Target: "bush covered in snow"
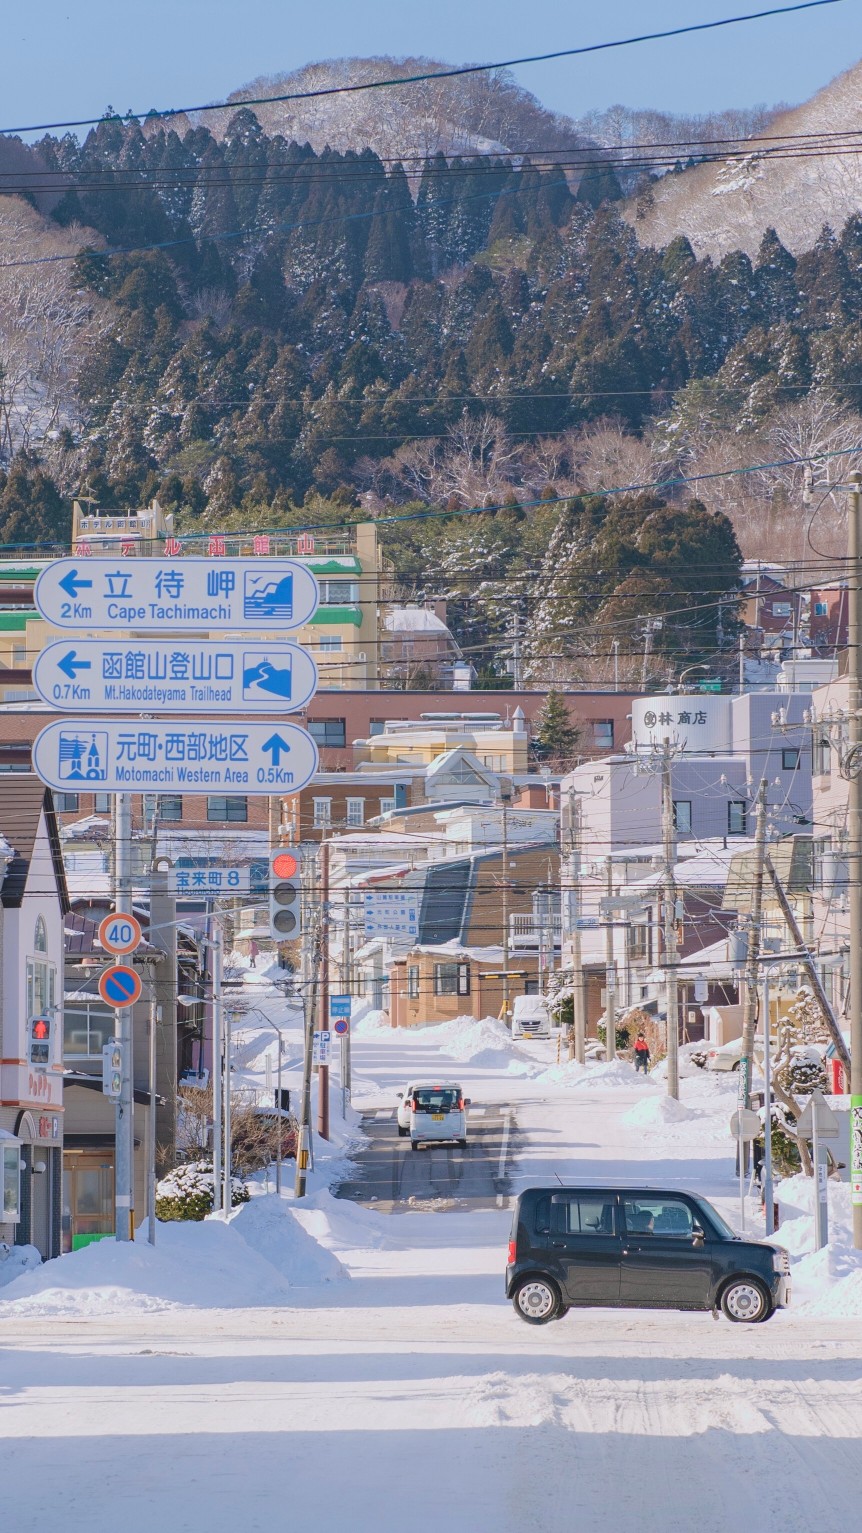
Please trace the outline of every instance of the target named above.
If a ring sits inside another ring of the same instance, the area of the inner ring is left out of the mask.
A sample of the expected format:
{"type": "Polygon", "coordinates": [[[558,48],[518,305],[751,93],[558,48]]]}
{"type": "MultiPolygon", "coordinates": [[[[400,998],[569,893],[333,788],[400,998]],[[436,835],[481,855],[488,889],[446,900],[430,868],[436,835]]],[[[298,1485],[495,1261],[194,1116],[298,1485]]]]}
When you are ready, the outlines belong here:
{"type": "MultiPolygon", "coordinates": [[[[211,1163],[204,1161],[195,1161],[177,1167],[158,1183],[156,1189],[156,1217],[163,1222],[188,1220],[201,1221],[213,1211],[213,1180],[211,1163]]],[[[232,1177],[231,1198],[233,1208],[249,1201],[250,1192],[243,1182],[232,1177]]]]}

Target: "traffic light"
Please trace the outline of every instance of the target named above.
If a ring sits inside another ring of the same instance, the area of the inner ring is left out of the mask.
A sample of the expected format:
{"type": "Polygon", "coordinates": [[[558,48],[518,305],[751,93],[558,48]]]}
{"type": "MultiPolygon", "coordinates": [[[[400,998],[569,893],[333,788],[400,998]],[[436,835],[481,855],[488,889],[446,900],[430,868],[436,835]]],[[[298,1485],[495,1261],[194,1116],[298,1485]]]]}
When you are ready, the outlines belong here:
{"type": "Polygon", "coordinates": [[[37,1017],[31,1019],[28,1024],[28,1056],[30,1065],[42,1068],[47,1068],[50,1062],[51,1030],[51,1020],[46,1017],[37,1017]]]}
{"type": "Polygon", "coordinates": [[[291,940],[299,936],[301,929],[301,897],[302,893],[300,863],[300,854],[298,850],[278,847],[271,850],[269,857],[269,914],[271,933],[274,940],[280,942],[291,940]]]}
{"type": "Polygon", "coordinates": [[[123,1045],[118,1039],[112,1039],[104,1045],[102,1051],[102,1088],[103,1094],[113,1099],[117,1099],[121,1096],[122,1082],[123,1052],[123,1045]]]}

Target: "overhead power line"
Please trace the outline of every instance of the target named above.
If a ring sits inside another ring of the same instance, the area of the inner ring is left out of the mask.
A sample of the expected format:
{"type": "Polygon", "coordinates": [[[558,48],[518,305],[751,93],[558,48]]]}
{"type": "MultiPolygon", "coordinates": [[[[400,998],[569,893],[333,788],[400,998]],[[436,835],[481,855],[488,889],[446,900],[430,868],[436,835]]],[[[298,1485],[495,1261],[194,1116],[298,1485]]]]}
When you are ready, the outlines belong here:
{"type": "MultiPolygon", "coordinates": [[[[617,39],[534,55],[430,71],[403,76],[241,99],[131,112],[118,120],[142,120],[152,115],[165,118],[219,110],[238,110],[247,107],[321,98],[410,85],[441,79],[447,79],[601,52],[684,35],[709,31],[762,19],[795,13],[843,2],[843,0],[800,0],[796,4],[778,7],[617,39]]],[[[0,133],[16,134],[91,126],[104,119],[100,114],[81,119],[47,122],[0,128],[0,133]]]]}

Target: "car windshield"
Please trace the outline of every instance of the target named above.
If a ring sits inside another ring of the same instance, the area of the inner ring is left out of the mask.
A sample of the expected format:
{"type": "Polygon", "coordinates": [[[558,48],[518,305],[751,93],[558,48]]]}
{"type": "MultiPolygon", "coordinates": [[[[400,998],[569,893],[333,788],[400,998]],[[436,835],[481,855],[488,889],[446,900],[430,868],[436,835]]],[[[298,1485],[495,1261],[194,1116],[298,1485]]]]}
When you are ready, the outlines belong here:
{"type": "Polygon", "coordinates": [[[436,1112],[447,1111],[457,1106],[460,1094],[457,1088],[453,1087],[427,1088],[423,1087],[415,1091],[413,1100],[417,1111],[436,1112]]]}
{"type": "Polygon", "coordinates": [[[724,1239],[734,1239],[736,1234],[716,1210],[712,1204],[706,1200],[698,1198],[696,1201],[706,1214],[709,1220],[724,1239]]]}

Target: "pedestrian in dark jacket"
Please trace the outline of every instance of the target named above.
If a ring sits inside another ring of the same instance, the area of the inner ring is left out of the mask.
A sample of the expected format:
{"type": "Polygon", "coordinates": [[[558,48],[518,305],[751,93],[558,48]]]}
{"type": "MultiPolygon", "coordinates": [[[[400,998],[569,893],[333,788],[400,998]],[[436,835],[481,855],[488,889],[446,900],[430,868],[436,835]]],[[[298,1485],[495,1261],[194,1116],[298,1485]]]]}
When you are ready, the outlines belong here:
{"type": "Polygon", "coordinates": [[[634,1059],[636,1072],[642,1070],[644,1074],[648,1073],[650,1057],[650,1051],[648,1043],[642,1030],[638,1030],[634,1046],[634,1059]]]}

